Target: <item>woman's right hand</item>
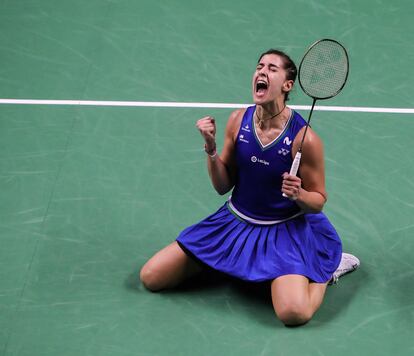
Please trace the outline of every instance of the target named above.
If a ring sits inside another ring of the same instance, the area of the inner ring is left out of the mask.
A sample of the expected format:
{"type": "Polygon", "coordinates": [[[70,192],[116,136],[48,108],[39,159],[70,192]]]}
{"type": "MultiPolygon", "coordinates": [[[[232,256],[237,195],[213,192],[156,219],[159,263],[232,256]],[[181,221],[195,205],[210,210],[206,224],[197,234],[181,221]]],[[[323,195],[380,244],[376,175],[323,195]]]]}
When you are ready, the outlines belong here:
{"type": "Polygon", "coordinates": [[[204,139],[206,144],[206,151],[211,151],[215,149],[216,145],[215,138],[216,130],[215,119],[209,115],[198,120],[196,124],[197,127],[204,139]]]}

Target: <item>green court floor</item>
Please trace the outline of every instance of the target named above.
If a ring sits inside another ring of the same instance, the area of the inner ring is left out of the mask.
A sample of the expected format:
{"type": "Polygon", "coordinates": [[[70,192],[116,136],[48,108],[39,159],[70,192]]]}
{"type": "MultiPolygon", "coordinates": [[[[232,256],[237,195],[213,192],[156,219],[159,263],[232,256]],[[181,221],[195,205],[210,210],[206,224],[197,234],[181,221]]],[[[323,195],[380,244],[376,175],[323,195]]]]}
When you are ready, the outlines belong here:
{"type": "MultiPolygon", "coordinates": [[[[202,140],[195,127],[195,120],[209,114],[217,119],[219,147],[230,108],[158,107],[106,107],[74,105],[0,105],[0,356],[231,355],[403,355],[414,355],[414,213],[413,114],[315,111],[312,124],[325,143],[327,185],[329,198],[325,211],[342,237],[344,250],[360,257],[361,269],[341,279],[337,286],[329,287],[323,306],[309,324],[299,328],[286,328],[275,318],[267,286],[244,283],[208,273],[173,291],[155,294],[145,290],[138,280],[139,269],[152,254],[173,240],[182,229],[216,210],[226,199],[215,194],[207,174],[202,140]]],[[[250,82],[258,55],[272,46],[287,51],[298,63],[306,47],[317,39],[329,36],[342,42],[350,52],[351,70],[347,86],[337,98],[319,104],[348,107],[412,108],[414,34],[411,16],[414,6],[408,0],[324,1],[278,1],[102,0],[59,2],[48,0],[0,1],[0,99],[39,99],[250,104],[250,82]]],[[[289,105],[308,105],[312,102],[296,88],[289,105]]]]}

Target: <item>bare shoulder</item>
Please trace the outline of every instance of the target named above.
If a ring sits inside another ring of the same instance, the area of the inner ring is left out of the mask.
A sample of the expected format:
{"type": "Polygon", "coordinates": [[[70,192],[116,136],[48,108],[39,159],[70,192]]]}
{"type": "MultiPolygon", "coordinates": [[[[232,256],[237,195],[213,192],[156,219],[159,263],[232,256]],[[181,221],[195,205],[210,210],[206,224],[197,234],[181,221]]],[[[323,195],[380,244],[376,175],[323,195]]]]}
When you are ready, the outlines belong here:
{"type": "Polygon", "coordinates": [[[304,142],[304,146],[307,147],[314,147],[316,148],[320,146],[321,148],[323,145],[323,143],[321,139],[315,131],[310,127],[309,126],[304,142]]]}
{"type": "Polygon", "coordinates": [[[224,163],[229,170],[232,177],[234,178],[235,173],[236,169],[235,158],[235,148],[237,137],[242,119],[246,109],[241,109],[233,111],[230,115],[227,122],[224,142],[223,149],[220,156],[221,161],[224,163]]]}
{"type": "Polygon", "coordinates": [[[240,127],[241,122],[246,109],[237,109],[232,112],[229,116],[226,127],[226,131],[227,135],[234,137],[236,136],[240,127]]]}
{"type": "MultiPolygon", "coordinates": [[[[312,152],[322,151],[323,149],[323,143],[321,139],[315,131],[310,127],[307,130],[302,149],[305,151],[312,152]]],[[[294,149],[295,153],[299,148],[303,137],[303,135],[306,129],[305,125],[298,133],[294,141],[294,149]]]]}

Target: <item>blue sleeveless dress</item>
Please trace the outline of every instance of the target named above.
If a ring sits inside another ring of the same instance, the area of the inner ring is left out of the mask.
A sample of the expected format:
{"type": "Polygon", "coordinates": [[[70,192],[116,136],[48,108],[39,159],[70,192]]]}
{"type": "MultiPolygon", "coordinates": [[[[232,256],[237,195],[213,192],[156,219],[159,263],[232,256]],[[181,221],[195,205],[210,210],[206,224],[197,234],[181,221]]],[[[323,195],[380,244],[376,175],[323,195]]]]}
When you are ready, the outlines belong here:
{"type": "Polygon", "coordinates": [[[237,176],[235,186],[229,200],[216,212],[200,222],[187,228],[178,236],[177,241],[186,253],[214,269],[244,280],[256,282],[271,280],[287,274],[300,274],[314,282],[323,283],[329,281],[341,261],[342,245],[337,232],[323,213],[305,214],[295,202],[283,197],[281,192],[282,174],[289,171],[293,160],[291,150],[294,139],[299,131],[307,122],[293,110],[283,132],[271,143],[263,146],[256,134],[253,117],[256,107],[251,105],[246,111],[242,120],[237,138],[236,147],[237,176]]]}

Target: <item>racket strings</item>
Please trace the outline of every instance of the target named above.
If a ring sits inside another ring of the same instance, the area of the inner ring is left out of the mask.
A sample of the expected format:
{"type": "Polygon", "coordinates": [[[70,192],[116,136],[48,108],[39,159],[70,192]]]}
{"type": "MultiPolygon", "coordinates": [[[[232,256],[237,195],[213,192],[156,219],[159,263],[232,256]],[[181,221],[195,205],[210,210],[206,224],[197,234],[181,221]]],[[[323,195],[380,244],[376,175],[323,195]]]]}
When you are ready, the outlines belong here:
{"type": "Polygon", "coordinates": [[[299,78],[300,84],[304,91],[311,97],[319,99],[326,99],[335,96],[343,87],[347,78],[348,72],[348,58],[345,49],[337,42],[329,40],[324,40],[313,46],[306,54],[301,63],[299,74],[299,78]]]}

